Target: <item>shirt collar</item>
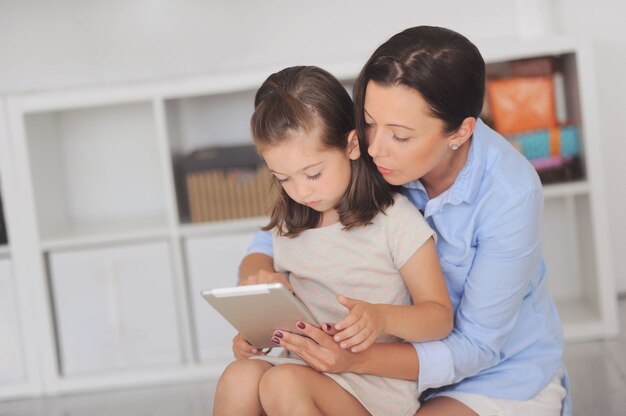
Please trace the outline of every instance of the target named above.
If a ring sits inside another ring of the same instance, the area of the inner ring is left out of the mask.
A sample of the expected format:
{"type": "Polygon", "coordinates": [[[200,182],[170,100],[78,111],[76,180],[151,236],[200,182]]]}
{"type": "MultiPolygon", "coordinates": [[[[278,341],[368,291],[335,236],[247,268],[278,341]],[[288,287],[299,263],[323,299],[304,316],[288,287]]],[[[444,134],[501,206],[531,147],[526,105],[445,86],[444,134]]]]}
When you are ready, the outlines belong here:
{"type": "MultiPolygon", "coordinates": [[[[446,204],[458,205],[464,202],[471,204],[479,188],[485,170],[487,153],[487,136],[488,128],[478,117],[476,127],[473,135],[470,141],[470,148],[467,161],[450,188],[435,198],[429,201],[427,205],[425,215],[428,215],[446,204]]],[[[409,189],[415,189],[421,191],[427,197],[427,193],[421,181],[416,180],[403,185],[409,189]]]]}

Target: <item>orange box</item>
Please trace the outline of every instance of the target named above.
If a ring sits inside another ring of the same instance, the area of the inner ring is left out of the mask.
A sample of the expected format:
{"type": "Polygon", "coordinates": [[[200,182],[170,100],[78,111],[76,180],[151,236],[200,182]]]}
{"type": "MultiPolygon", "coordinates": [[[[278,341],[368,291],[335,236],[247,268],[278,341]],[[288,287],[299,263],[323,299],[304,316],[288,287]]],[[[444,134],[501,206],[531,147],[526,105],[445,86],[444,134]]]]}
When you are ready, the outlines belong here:
{"type": "Polygon", "coordinates": [[[513,77],[487,81],[487,93],[495,129],[502,134],[512,134],[541,129],[548,129],[557,126],[553,76],[536,76],[532,77],[513,77]]]}

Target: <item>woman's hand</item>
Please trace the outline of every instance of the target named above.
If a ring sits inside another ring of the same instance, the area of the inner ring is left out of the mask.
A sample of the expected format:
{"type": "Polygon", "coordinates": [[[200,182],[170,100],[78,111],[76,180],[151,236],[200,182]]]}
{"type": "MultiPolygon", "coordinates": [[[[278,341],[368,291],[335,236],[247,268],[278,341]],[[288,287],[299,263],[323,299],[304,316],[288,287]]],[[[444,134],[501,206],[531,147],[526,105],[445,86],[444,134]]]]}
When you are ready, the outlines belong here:
{"type": "Polygon", "coordinates": [[[385,326],[384,316],[381,305],[373,304],[358,300],[352,299],[338,294],[337,300],[349,310],[349,314],[342,320],[335,325],[335,329],[339,332],[334,336],[334,340],[339,343],[340,347],[344,349],[349,349],[353,352],[360,352],[370,347],[384,330],[385,326]]]}
{"type": "Polygon", "coordinates": [[[298,322],[299,334],[282,331],[275,331],[273,340],[278,341],[277,345],[286,349],[306,362],[309,366],[318,371],[331,373],[352,372],[353,367],[356,362],[356,354],[343,349],[333,340],[332,336],[335,332],[333,326],[329,324],[322,324],[323,330],[312,325],[302,322],[298,322]]]}
{"type": "Polygon", "coordinates": [[[259,355],[265,355],[265,354],[252,345],[239,333],[233,338],[233,345],[232,349],[236,360],[241,360],[246,359],[252,356],[259,355]]]}
{"type": "Polygon", "coordinates": [[[254,274],[240,280],[240,285],[248,285],[268,283],[280,283],[284,285],[288,289],[293,292],[293,289],[288,280],[288,275],[285,273],[271,272],[263,270],[259,270],[254,274]]]}

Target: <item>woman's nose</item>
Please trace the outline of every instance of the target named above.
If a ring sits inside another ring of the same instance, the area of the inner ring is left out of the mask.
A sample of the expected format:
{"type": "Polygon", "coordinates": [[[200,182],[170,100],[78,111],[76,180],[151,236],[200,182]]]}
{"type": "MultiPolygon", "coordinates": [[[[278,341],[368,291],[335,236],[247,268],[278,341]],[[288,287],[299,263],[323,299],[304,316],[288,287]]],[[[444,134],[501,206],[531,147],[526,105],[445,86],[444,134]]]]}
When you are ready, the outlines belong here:
{"type": "Polygon", "coordinates": [[[378,130],[372,130],[368,136],[368,152],[371,157],[374,158],[381,156],[382,150],[382,138],[378,130]]]}

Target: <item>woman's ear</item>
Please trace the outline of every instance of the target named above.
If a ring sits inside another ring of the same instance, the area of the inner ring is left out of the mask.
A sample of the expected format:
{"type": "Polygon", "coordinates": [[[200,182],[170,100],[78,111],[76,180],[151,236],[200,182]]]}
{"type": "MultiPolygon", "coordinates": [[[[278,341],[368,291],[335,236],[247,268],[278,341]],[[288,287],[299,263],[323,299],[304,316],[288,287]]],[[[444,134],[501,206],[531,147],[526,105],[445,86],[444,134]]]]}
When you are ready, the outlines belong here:
{"type": "Polygon", "coordinates": [[[352,130],[348,136],[348,145],[347,150],[348,148],[347,156],[352,160],[357,160],[360,156],[360,150],[358,138],[356,130],[352,130]]]}
{"type": "Polygon", "coordinates": [[[473,117],[466,117],[463,121],[458,129],[450,136],[448,144],[449,147],[454,150],[460,147],[471,138],[476,127],[477,120],[473,117]]]}

